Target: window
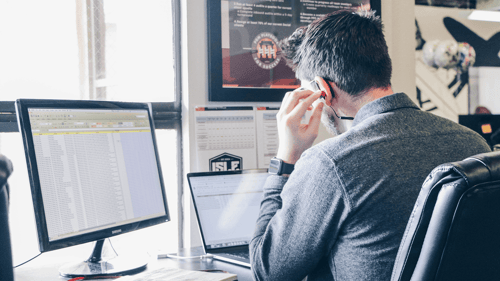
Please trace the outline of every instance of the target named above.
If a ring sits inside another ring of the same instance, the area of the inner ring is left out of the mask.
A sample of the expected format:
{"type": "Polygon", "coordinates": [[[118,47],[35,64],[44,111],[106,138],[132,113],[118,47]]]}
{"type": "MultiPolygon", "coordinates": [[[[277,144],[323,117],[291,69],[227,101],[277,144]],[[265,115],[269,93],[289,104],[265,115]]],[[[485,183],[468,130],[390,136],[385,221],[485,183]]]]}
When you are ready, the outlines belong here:
{"type": "Polygon", "coordinates": [[[180,77],[176,75],[178,59],[174,54],[179,45],[179,32],[178,20],[174,21],[172,9],[179,9],[180,0],[76,0],[72,1],[62,0],[40,1],[36,0],[0,1],[0,35],[4,43],[0,45],[0,114],[0,152],[10,158],[14,165],[14,172],[9,181],[11,188],[10,218],[14,263],[17,264],[37,254],[38,248],[32,203],[24,153],[20,135],[17,131],[14,102],[18,98],[87,99],[122,101],[152,102],[161,164],[165,181],[171,222],[112,238],[112,243],[131,235],[150,249],[159,245],[162,250],[176,252],[178,238],[177,226],[178,190],[181,183],[180,145],[181,137],[181,124],[180,93],[175,86],[180,77]]]}

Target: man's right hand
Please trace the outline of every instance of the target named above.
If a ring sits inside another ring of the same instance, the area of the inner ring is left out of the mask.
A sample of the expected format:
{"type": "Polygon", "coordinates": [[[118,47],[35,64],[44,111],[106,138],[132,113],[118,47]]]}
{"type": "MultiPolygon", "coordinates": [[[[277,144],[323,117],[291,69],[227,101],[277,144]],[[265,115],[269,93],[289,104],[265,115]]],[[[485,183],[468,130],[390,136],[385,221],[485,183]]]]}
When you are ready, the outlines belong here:
{"type": "Polygon", "coordinates": [[[305,150],[311,147],[318,134],[319,126],[321,118],[322,109],[324,104],[320,102],[313,107],[313,112],[308,124],[301,124],[302,118],[306,112],[321,95],[321,91],[314,92],[301,88],[286,94],[284,98],[280,109],[277,115],[277,122],[279,137],[279,145],[277,157],[290,164],[295,164],[305,150]]]}

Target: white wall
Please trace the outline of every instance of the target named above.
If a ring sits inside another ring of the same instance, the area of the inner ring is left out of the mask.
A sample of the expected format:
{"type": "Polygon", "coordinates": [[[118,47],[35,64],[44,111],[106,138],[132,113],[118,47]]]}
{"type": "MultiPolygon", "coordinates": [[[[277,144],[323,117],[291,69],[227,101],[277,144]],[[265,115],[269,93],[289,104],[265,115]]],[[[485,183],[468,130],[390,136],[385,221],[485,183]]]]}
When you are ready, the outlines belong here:
{"type": "Polygon", "coordinates": [[[500,67],[473,67],[470,71],[470,80],[471,102],[471,112],[473,112],[476,106],[484,106],[488,108],[493,114],[500,114],[500,79],[497,78],[500,77],[500,67]]]}
{"type": "Polygon", "coordinates": [[[382,0],[382,20],[385,27],[385,32],[393,67],[392,85],[394,92],[404,92],[416,102],[415,66],[415,12],[415,8],[414,1],[388,0],[382,0]]]}
{"type": "MultiPolygon", "coordinates": [[[[232,103],[208,102],[207,57],[206,0],[187,0],[182,2],[182,42],[183,102],[183,132],[184,174],[195,170],[196,152],[194,134],[194,106],[203,105],[231,105],[240,104],[255,105],[255,103],[232,103]]],[[[415,63],[414,54],[415,44],[414,1],[388,0],[382,0],[382,19],[385,26],[385,32],[393,65],[393,77],[392,82],[394,91],[406,93],[415,100],[415,63]]],[[[185,213],[186,225],[184,229],[185,247],[201,245],[197,224],[190,201],[189,190],[185,181],[184,204],[185,213]]],[[[319,140],[327,138],[327,132],[320,132],[319,140]]],[[[276,106],[280,103],[267,103],[276,106]]]]}

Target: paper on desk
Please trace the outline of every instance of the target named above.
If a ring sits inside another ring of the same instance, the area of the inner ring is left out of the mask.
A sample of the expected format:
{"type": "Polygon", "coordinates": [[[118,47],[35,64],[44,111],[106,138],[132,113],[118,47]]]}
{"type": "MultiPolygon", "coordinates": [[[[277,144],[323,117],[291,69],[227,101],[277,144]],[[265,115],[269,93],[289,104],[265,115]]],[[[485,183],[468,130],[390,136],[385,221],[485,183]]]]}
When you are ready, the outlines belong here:
{"type": "Polygon", "coordinates": [[[136,275],[119,278],[120,281],[176,281],[193,281],[197,280],[204,281],[226,281],[237,280],[237,275],[228,273],[214,273],[199,271],[195,271],[187,270],[176,268],[160,268],[140,273],[136,275]]]}

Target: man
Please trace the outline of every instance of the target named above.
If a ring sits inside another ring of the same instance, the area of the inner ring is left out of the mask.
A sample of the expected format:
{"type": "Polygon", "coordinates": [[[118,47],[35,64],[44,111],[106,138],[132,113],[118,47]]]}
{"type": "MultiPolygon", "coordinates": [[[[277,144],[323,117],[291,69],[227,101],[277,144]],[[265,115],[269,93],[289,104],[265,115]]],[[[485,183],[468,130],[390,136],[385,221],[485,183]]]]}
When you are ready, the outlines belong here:
{"type": "Polygon", "coordinates": [[[307,89],[299,89],[286,94],[277,117],[280,142],[276,161],[286,166],[295,165],[293,172],[278,167],[278,174],[269,176],[264,188],[264,196],[254,236],[249,247],[253,273],[256,280],[301,280],[308,275],[308,280],[390,280],[392,268],[404,230],[422,184],[432,169],[443,163],[460,160],[472,155],[489,151],[487,143],[477,134],[453,122],[422,111],[403,93],[393,93],[390,82],[392,68],[380,20],[371,12],[357,12],[340,11],[321,18],[295,33],[283,49],[292,61],[296,75],[307,89]],[[322,113],[324,124],[339,135],[311,147],[317,135],[322,113]],[[309,109],[313,112],[308,124],[301,124],[302,115],[309,109]],[[351,128],[343,133],[335,124],[351,122],[351,128]],[[354,117],[353,121],[340,120],[336,117],[354,117]]]}

